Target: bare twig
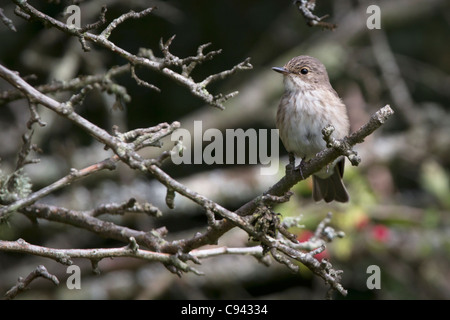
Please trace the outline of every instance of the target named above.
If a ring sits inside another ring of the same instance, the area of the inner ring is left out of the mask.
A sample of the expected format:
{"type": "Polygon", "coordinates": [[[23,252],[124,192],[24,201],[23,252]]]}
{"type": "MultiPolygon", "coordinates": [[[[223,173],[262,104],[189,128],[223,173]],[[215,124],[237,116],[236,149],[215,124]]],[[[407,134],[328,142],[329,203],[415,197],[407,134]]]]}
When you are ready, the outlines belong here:
{"type": "Polygon", "coordinates": [[[324,15],[326,16],[320,17],[316,16],[313,12],[315,8],[315,4],[316,0],[295,0],[294,5],[298,6],[298,8],[301,13],[306,20],[308,25],[312,27],[313,26],[318,26],[323,28],[324,29],[334,30],[338,26],[335,24],[330,23],[322,21],[326,18],[330,16],[328,15],[324,15]]]}
{"type": "Polygon", "coordinates": [[[161,217],[162,213],[160,209],[150,203],[146,203],[142,204],[137,202],[133,197],[127,201],[121,204],[117,204],[111,203],[102,205],[91,211],[93,213],[87,213],[93,217],[97,217],[103,214],[109,214],[122,215],[126,213],[132,213],[140,212],[157,217],[161,217]]]}
{"type": "Polygon", "coordinates": [[[226,78],[226,77],[235,73],[239,70],[247,70],[252,69],[252,65],[250,63],[250,58],[246,58],[245,60],[232,68],[232,69],[220,72],[220,73],[209,76],[203,80],[200,84],[200,85],[205,87],[212,82],[226,78]]]}
{"type": "Polygon", "coordinates": [[[135,67],[133,64],[131,67],[131,74],[133,79],[135,79],[136,83],[141,86],[143,86],[149,88],[158,92],[161,92],[161,90],[157,87],[156,86],[145,81],[139,78],[136,73],[135,67]]]}
{"type": "Polygon", "coordinates": [[[20,238],[16,241],[0,241],[0,250],[7,252],[16,252],[27,253],[52,259],[61,263],[69,265],[73,264],[72,259],[78,258],[82,258],[99,261],[104,258],[121,257],[131,257],[151,261],[156,261],[174,266],[178,270],[185,272],[192,272],[198,275],[202,275],[203,273],[190,266],[176,257],[165,253],[154,252],[140,249],[136,244],[135,240],[131,237],[129,240],[130,244],[120,248],[72,249],[57,249],[39,246],[30,244],[20,238]]]}
{"type": "Polygon", "coordinates": [[[31,131],[29,135],[24,134],[22,137],[23,144],[18,156],[18,159],[16,165],[15,171],[19,170],[28,164],[37,163],[41,160],[37,159],[27,159],[31,151],[35,151],[37,152],[41,151],[36,145],[31,143],[32,138],[34,131],[31,131]]]}
{"type": "Polygon", "coordinates": [[[10,215],[14,212],[35,202],[39,199],[53,192],[70,184],[79,179],[87,176],[104,169],[112,170],[115,168],[115,164],[119,159],[116,157],[111,157],[93,165],[87,167],[80,170],[72,169],[70,173],[64,177],[53,183],[43,188],[38,191],[32,193],[28,196],[24,198],[18,200],[6,206],[0,208],[0,221],[8,219],[10,215]]]}
{"type": "Polygon", "coordinates": [[[129,19],[139,19],[148,15],[156,8],[152,7],[144,10],[140,12],[135,12],[132,10],[127,13],[122,15],[119,17],[115,19],[104,29],[100,35],[100,36],[106,38],[104,39],[108,39],[114,29],[120,24],[124,22],[129,19]]]}
{"type": "Polygon", "coordinates": [[[30,129],[34,123],[37,123],[42,127],[46,126],[46,123],[42,121],[37,111],[37,107],[35,104],[31,103],[29,103],[30,113],[30,119],[27,123],[27,128],[30,129]]]}
{"type": "MultiPolygon", "coordinates": [[[[24,279],[20,277],[17,284],[7,291],[5,295],[7,299],[13,299],[20,293],[26,290],[33,280],[40,277],[47,279],[54,283],[55,285],[59,285],[59,281],[56,276],[50,274],[47,270],[43,265],[39,265],[24,279]]],[[[2,241],[0,241],[0,248],[2,245],[2,241]]]]}
{"type": "Polygon", "coordinates": [[[89,30],[96,29],[102,26],[106,23],[106,19],[105,14],[106,16],[107,9],[106,5],[103,5],[101,9],[99,20],[91,24],[88,24],[80,29],[80,33],[83,33],[89,30]]]}
{"type": "Polygon", "coordinates": [[[146,128],[142,128],[134,129],[124,133],[120,133],[116,127],[114,130],[114,135],[124,142],[133,144],[133,149],[137,151],[147,146],[161,146],[156,143],[163,138],[169,135],[174,131],[180,127],[180,123],[178,121],[174,121],[174,122],[170,124],[166,123],[161,123],[153,127],[146,128]]]}
{"type": "MultiPolygon", "coordinates": [[[[102,90],[108,90],[117,94],[121,93],[121,97],[125,102],[129,102],[131,99],[126,92],[126,89],[123,93],[118,90],[113,90],[113,84],[119,86],[112,82],[111,78],[130,71],[130,64],[124,64],[126,65],[112,67],[105,74],[82,76],[65,81],[57,81],[47,84],[36,86],[35,89],[44,94],[56,92],[71,91],[80,90],[88,85],[92,85],[96,88],[100,88],[102,90]]],[[[23,92],[17,89],[5,91],[0,93],[0,105],[12,101],[23,98],[25,96],[23,92]]]]}
{"type": "Polygon", "coordinates": [[[162,238],[166,231],[162,230],[155,230],[148,232],[140,231],[125,227],[120,226],[100,219],[93,216],[95,211],[85,211],[87,212],[66,209],[60,207],[42,204],[34,204],[20,210],[21,212],[31,219],[44,219],[65,224],[84,229],[106,238],[113,239],[127,243],[132,236],[138,244],[153,251],[159,251],[161,243],[165,243],[162,238]]]}
{"type": "Polygon", "coordinates": [[[70,107],[74,107],[81,104],[84,100],[86,96],[93,88],[91,85],[88,85],[84,87],[76,94],[73,94],[70,99],[65,103],[68,105],[70,105],[70,107]]]}
{"type": "Polygon", "coordinates": [[[12,31],[16,32],[17,31],[11,19],[8,18],[4,13],[3,8],[0,8],[0,21],[2,21],[5,26],[12,31]]]}
{"type": "Polygon", "coordinates": [[[225,254],[240,255],[250,255],[255,257],[259,259],[264,256],[262,246],[256,246],[240,248],[234,248],[223,246],[220,247],[211,248],[205,249],[197,249],[190,252],[190,254],[196,257],[201,259],[216,256],[225,254]]]}

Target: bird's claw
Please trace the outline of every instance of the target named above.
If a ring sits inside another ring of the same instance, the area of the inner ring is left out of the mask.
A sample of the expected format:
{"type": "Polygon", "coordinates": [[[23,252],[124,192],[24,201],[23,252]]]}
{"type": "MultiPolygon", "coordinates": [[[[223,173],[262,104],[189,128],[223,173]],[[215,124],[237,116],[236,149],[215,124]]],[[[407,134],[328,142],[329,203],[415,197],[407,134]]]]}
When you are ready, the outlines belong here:
{"type": "Polygon", "coordinates": [[[286,165],[286,175],[290,175],[294,173],[294,171],[299,171],[302,178],[304,181],[304,178],[302,170],[303,158],[300,164],[296,167],[295,164],[295,157],[293,153],[289,153],[289,164],[286,165]]]}

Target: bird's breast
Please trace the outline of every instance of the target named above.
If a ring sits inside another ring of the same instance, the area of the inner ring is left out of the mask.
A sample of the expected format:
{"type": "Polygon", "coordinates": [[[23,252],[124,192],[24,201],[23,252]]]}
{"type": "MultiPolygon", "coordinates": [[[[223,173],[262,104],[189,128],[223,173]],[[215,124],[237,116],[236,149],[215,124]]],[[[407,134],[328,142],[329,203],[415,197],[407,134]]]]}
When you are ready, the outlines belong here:
{"type": "Polygon", "coordinates": [[[307,93],[297,94],[287,92],[283,97],[280,103],[277,116],[277,126],[279,130],[281,139],[287,151],[292,152],[297,156],[303,158],[310,158],[320,151],[325,148],[325,143],[321,137],[321,123],[320,116],[316,110],[316,103],[311,95],[307,93]]]}

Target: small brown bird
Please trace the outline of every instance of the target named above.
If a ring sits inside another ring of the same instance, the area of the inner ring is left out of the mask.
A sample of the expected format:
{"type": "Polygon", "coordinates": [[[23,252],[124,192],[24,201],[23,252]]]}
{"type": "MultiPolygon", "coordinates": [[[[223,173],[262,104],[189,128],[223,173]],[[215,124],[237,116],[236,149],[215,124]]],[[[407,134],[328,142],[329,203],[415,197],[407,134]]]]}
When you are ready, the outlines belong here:
{"type": "MultiPolygon", "coordinates": [[[[299,56],[292,59],[283,67],[274,67],[273,70],[283,74],[285,90],[278,107],[276,123],[282,141],[287,151],[303,160],[308,160],[327,147],[323,138],[322,129],[331,124],[335,129],[332,136],[337,139],[345,137],[349,132],[349,122],[346,107],[330,84],[328,75],[325,67],[318,59],[308,56],[299,56]]],[[[315,201],[324,199],[327,203],[335,200],[341,202],[346,202],[350,199],[342,180],[344,171],[345,157],[340,157],[331,164],[317,172],[313,176],[313,197],[315,201]]]]}

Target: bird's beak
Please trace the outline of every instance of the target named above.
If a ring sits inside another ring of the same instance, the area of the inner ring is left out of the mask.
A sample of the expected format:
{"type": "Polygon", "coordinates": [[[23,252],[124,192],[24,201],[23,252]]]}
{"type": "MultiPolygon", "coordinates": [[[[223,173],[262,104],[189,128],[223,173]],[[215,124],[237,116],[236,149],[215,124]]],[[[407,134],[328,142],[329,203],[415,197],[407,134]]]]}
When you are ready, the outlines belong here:
{"type": "Polygon", "coordinates": [[[271,69],[277,72],[282,73],[284,75],[289,73],[289,72],[286,68],[282,67],[274,67],[271,69]]]}

